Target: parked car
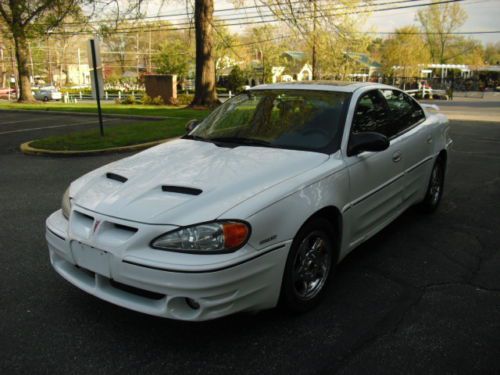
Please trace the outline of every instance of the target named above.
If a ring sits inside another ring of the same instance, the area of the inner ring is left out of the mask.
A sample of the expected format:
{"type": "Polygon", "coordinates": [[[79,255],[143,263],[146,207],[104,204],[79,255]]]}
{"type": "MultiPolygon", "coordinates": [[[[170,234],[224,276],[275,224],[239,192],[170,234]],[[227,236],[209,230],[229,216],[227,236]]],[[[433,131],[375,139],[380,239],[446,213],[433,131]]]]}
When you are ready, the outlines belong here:
{"type": "Polygon", "coordinates": [[[14,88],[0,88],[0,99],[14,98],[16,97],[16,89],[14,88]]]}
{"type": "Polygon", "coordinates": [[[190,132],[185,136],[99,168],[72,182],[62,198],[62,207],[46,220],[46,233],[52,266],[63,278],[88,293],[123,307],[151,315],[191,321],[212,319],[241,311],[254,311],[282,305],[293,311],[305,311],[315,306],[324,295],[335,267],[349,252],[385,227],[409,207],[417,203],[424,212],[433,212],[441,201],[450,138],[447,118],[433,106],[421,105],[403,92],[391,86],[366,83],[313,83],[258,85],[222,104],[199,124],[189,123],[190,132]]]}
{"type": "Polygon", "coordinates": [[[60,100],[62,99],[62,95],[60,91],[53,87],[44,87],[46,88],[41,88],[37,91],[34,92],[34,95],[35,99],[45,101],[45,102],[51,100],[60,100]]]}

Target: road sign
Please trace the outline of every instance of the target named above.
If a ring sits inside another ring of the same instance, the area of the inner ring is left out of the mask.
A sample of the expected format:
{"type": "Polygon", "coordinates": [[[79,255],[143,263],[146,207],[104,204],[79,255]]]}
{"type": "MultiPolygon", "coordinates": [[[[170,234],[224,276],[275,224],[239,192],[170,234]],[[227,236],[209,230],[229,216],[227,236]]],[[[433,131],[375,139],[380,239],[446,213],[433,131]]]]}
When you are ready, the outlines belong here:
{"type": "Polygon", "coordinates": [[[100,43],[98,39],[90,39],[87,45],[87,53],[88,61],[90,69],[91,85],[92,91],[92,97],[96,100],[96,87],[99,87],[99,95],[101,98],[104,97],[103,80],[102,65],[101,60],[100,47],[100,43]],[[93,56],[91,47],[92,41],[95,49],[95,66],[93,60],[93,56]],[[94,74],[94,66],[96,67],[96,74],[94,74]],[[96,83],[96,75],[97,77],[97,86],[96,83]]]}

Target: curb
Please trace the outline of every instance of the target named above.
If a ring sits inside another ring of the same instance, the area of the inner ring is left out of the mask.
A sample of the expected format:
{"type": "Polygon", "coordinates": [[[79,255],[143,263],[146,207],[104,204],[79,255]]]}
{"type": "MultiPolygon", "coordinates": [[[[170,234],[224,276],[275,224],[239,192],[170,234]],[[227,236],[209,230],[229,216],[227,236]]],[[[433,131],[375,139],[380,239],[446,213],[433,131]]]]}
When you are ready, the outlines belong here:
{"type": "MultiPolygon", "coordinates": [[[[7,112],[32,113],[35,114],[49,114],[78,116],[89,117],[97,117],[99,113],[87,112],[78,112],[64,111],[42,110],[34,110],[12,109],[0,109],[0,112],[4,111],[7,112]]],[[[185,117],[165,116],[148,116],[138,115],[116,114],[107,114],[103,113],[103,118],[122,118],[144,120],[152,120],[175,119],[184,119],[188,120],[190,119],[185,117]]]]}
{"type": "Polygon", "coordinates": [[[175,138],[165,139],[132,145],[93,150],[51,150],[35,148],[30,145],[31,141],[20,144],[20,151],[24,154],[28,155],[47,156],[59,156],[63,157],[74,156],[89,156],[106,154],[127,152],[144,150],[151,147],[177,139],[177,137],[175,138]]]}

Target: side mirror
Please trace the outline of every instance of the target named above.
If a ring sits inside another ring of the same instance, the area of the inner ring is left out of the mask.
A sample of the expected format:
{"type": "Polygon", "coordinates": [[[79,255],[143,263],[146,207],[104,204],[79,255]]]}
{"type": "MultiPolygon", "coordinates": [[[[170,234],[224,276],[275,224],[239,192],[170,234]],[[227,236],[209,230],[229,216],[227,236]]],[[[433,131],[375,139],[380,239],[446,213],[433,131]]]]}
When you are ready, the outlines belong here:
{"type": "Polygon", "coordinates": [[[193,130],[199,125],[201,121],[197,119],[193,119],[188,121],[185,127],[186,133],[190,133],[193,130]]]}
{"type": "Polygon", "coordinates": [[[356,155],[364,151],[374,151],[372,152],[382,151],[388,148],[390,144],[388,138],[384,135],[380,133],[374,132],[365,132],[361,133],[352,134],[350,138],[347,152],[348,156],[356,155]]]}

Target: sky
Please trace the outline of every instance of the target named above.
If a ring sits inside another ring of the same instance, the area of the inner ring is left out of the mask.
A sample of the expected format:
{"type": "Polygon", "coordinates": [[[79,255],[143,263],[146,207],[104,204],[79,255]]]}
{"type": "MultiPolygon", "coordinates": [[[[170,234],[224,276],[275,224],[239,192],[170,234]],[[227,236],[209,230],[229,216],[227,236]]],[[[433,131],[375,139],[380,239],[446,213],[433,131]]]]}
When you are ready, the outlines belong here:
{"type": "MultiPolygon", "coordinates": [[[[459,3],[468,14],[468,18],[464,25],[460,28],[460,31],[496,31],[500,30],[500,0],[466,0],[459,3]]],[[[424,8],[411,8],[409,9],[402,9],[372,13],[367,18],[367,22],[364,24],[363,31],[368,31],[391,32],[400,27],[413,24],[417,24],[416,17],[417,11],[424,8]]],[[[182,0],[162,0],[164,4],[158,12],[160,0],[154,0],[147,2],[147,14],[169,14],[177,12],[185,12],[185,2],[182,0]]],[[[471,35],[474,39],[478,39],[485,43],[494,43],[500,41],[500,34],[487,34],[477,35],[471,35]]],[[[215,4],[215,10],[231,8],[236,0],[214,0],[215,4]]],[[[235,11],[239,16],[244,17],[246,12],[252,13],[251,9],[235,11]]],[[[236,33],[242,31],[242,28],[236,26],[231,29],[236,33]]],[[[246,4],[254,4],[254,0],[247,0],[246,4]]],[[[424,3],[428,1],[423,0],[416,3],[424,3]]],[[[236,15],[232,11],[231,16],[236,15]]],[[[384,1],[384,2],[395,1],[395,0],[384,1]]]]}

